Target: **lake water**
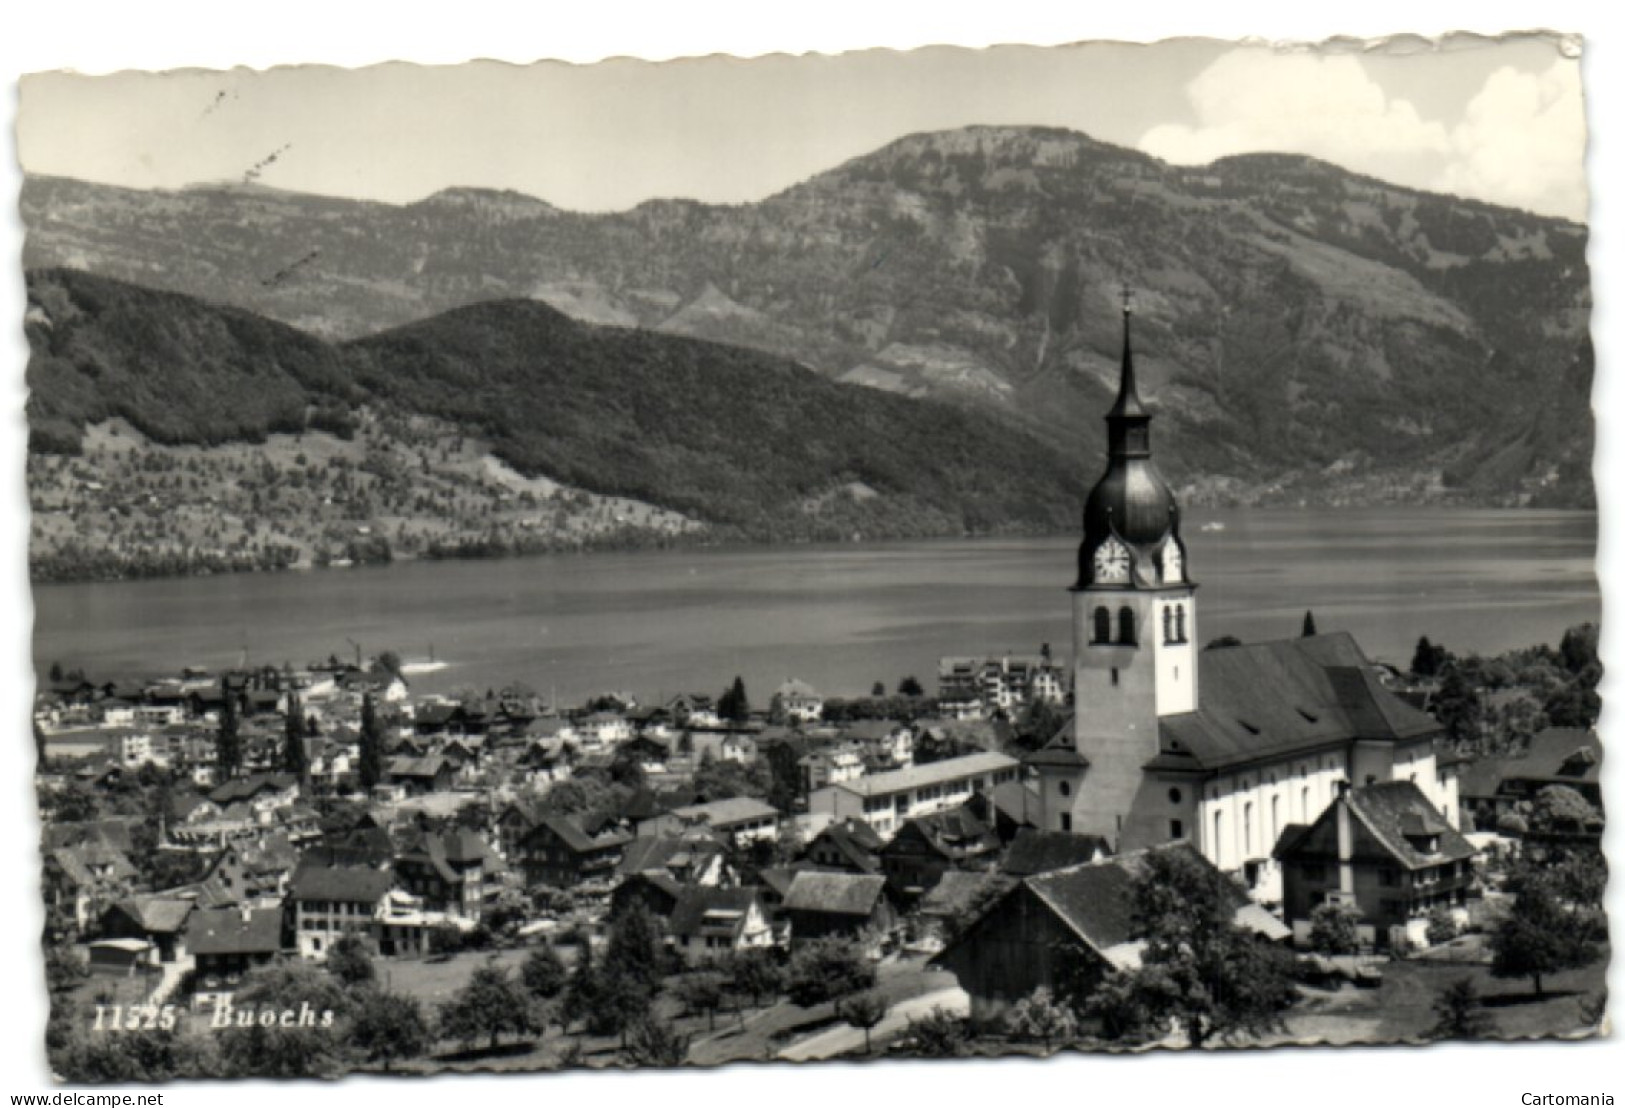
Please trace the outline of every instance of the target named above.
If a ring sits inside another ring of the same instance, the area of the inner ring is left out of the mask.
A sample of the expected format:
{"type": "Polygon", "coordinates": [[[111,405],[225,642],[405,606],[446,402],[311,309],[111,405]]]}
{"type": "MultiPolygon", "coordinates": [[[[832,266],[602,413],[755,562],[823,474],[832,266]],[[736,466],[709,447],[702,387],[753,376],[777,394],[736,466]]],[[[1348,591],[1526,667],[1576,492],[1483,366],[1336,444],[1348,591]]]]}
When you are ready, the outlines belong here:
{"type": "MultiPolygon", "coordinates": [[[[913,674],[931,691],[940,655],[1035,651],[1045,641],[1063,658],[1070,653],[1069,615],[1076,539],[1050,538],[553,556],[493,561],[410,563],[362,569],[36,587],[35,661],[42,671],[56,660],[99,677],[154,674],[187,665],[278,664],[393,649],[411,661],[433,655],[449,665],[413,680],[418,691],[495,687],[516,679],[571,702],[608,688],[627,688],[646,698],[683,690],[717,693],[739,673],[758,704],[787,676],[798,676],[828,694],[851,696],[913,674]]],[[[1269,510],[1190,513],[1185,522],[1190,574],[1199,584],[1199,641],[1230,633],[1248,642],[1297,635],[1304,610],[1312,608],[1320,631],[1351,630],[1371,656],[1405,662],[1420,634],[1458,650],[1492,652],[1557,639],[1568,625],[1599,618],[1594,566],[1596,517],[1583,512],[1377,510],[1328,512],[1269,510]]]]}

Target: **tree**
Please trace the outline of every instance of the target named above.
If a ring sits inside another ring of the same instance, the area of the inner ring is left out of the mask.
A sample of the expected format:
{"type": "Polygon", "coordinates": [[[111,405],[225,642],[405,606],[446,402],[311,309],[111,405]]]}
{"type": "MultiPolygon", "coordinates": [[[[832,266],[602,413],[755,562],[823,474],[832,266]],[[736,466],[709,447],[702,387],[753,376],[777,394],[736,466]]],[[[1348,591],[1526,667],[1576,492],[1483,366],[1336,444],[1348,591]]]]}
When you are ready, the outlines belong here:
{"type": "Polygon", "coordinates": [[[1589,825],[1601,822],[1599,812],[1576,790],[1566,785],[1548,785],[1538,790],[1531,807],[1528,820],[1530,831],[1547,834],[1583,832],[1589,825]]]}
{"type": "Polygon", "coordinates": [[[1174,1019],[1184,1029],[1191,1046],[1200,1047],[1215,1035],[1234,1037],[1261,1033],[1279,1026],[1280,1015],[1296,998],[1291,954],[1265,943],[1233,922],[1237,893],[1228,878],[1189,850],[1171,849],[1150,852],[1133,885],[1135,936],[1144,942],[1140,968],[1135,975],[1148,1017],[1161,1026],[1174,1019]]]}
{"type": "Polygon", "coordinates": [[[642,903],[634,903],[628,910],[619,914],[612,924],[604,952],[604,971],[621,975],[652,991],[664,977],[667,959],[660,933],[653,917],[642,903]]]}
{"type": "Polygon", "coordinates": [[[541,1029],[529,997],[521,985],[503,969],[493,963],[478,967],[461,990],[442,1005],[439,1014],[440,1033],[444,1036],[471,1046],[482,1036],[487,1037],[490,1047],[495,1048],[502,1034],[522,1035],[538,1033],[541,1029]]]}
{"type": "Polygon", "coordinates": [[[302,786],[307,785],[309,778],[308,756],[305,744],[304,716],[300,698],[290,691],[285,720],[283,755],[283,764],[285,771],[295,775],[302,786]]]}
{"type": "Polygon", "coordinates": [[[759,1006],[762,997],[776,994],[785,986],[786,974],[775,953],[766,949],[747,949],[733,952],[718,964],[727,977],[731,991],[740,996],[749,997],[752,1006],[759,1006]]]}
{"type": "Polygon", "coordinates": [[[792,956],[787,975],[787,992],[793,1002],[804,1007],[810,1006],[873,987],[875,980],[875,970],[858,943],[847,939],[825,938],[812,941],[799,949],[792,956]]]}
{"type": "Polygon", "coordinates": [[[1309,946],[1316,952],[1329,955],[1346,955],[1358,953],[1359,945],[1358,925],[1362,917],[1358,909],[1350,904],[1327,902],[1316,907],[1311,913],[1311,928],[1309,936],[1309,946]]]}
{"type": "Polygon", "coordinates": [[[1434,946],[1450,942],[1458,936],[1459,930],[1455,919],[1449,909],[1441,905],[1429,912],[1426,933],[1427,943],[1434,946]]]}
{"type": "Polygon", "coordinates": [[[1552,974],[1589,965],[1598,955],[1593,938],[1595,926],[1586,911],[1564,904],[1557,895],[1556,882],[1550,870],[1529,868],[1514,875],[1508,884],[1514,895],[1512,908],[1500,923],[1490,943],[1493,954],[1492,974],[1501,978],[1530,977],[1536,997],[1543,995],[1543,979],[1552,974]]]}
{"type": "Polygon", "coordinates": [[[1449,652],[1441,645],[1435,646],[1425,635],[1420,637],[1414,650],[1410,668],[1413,675],[1417,677],[1436,677],[1449,659],[1449,652]]]}
{"type": "Polygon", "coordinates": [[[352,987],[370,984],[375,980],[375,972],[370,951],[365,941],[355,934],[345,934],[330,947],[326,963],[326,970],[347,986],[352,987]]]}
{"type": "Polygon", "coordinates": [[[383,779],[383,739],[370,690],[363,695],[360,717],[359,756],[358,772],[363,789],[369,791],[383,779]]]}
{"type": "Polygon", "coordinates": [[[1483,710],[1478,690],[1471,684],[1457,667],[1451,666],[1444,671],[1441,682],[1432,702],[1432,711],[1452,741],[1458,744],[1472,744],[1481,737],[1483,710]]]}
{"type": "Polygon", "coordinates": [[[220,717],[216,741],[216,761],[220,779],[224,781],[234,777],[241,768],[242,752],[236,694],[222,682],[224,699],[220,717]]]}
{"type": "Polygon", "coordinates": [[[1306,610],[1303,619],[1301,633],[1301,637],[1314,637],[1317,633],[1315,620],[1311,610],[1306,610]]]}
{"type": "Polygon", "coordinates": [[[736,676],[732,685],[719,698],[717,704],[718,714],[723,720],[738,723],[748,722],[750,715],[750,706],[742,676],[736,676]]]}
{"type": "Polygon", "coordinates": [[[686,1060],[691,1038],[675,1031],[671,1024],[650,1015],[646,1015],[636,1021],[630,1032],[626,1046],[627,1059],[636,1066],[673,1067],[680,1065],[686,1060]]]}
{"type": "Polygon", "coordinates": [[[884,682],[876,681],[871,688],[871,696],[878,698],[886,696],[886,694],[884,682]]]}
{"type": "Polygon", "coordinates": [[[1488,1037],[1494,1029],[1493,1022],[1485,1011],[1471,978],[1465,977],[1452,983],[1435,1000],[1433,1008],[1437,1021],[1427,1034],[1430,1038],[1453,1039],[1480,1039],[1488,1037]]]}
{"type": "Polygon", "coordinates": [[[585,1019],[596,1004],[599,990],[599,974],[594,962],[590,941],[583,936],[576,961],[565,987],[563,1002],[561,1006],[561,1020],[566,1029],[572,1023],[579,1019],[585,1019]]]}
{"type": "Polygon", "coordinates": [[[924,688],[915,676],[906,676],[898,683],[897,690],[898,694],[907,697],[919,697],[924,695],[924,688]]]}
{"type": "Polygon", "coordinates": [[[957,1057],[965,1054],[970,1036],[967,1021],[940,1008],[934,1008],[927,1015],[917,1020],[910,1018],[908,1023],[907,1040],[917,1054],[926,1057],[957,1057]]]}
{"type": "MultiPolygon", "coordinates": [[[[218,1032],[218,1048],[227,1076],[249,1076],[277,1078],[334,1076],[344,1068],[346,1043],[331,1027],[322,1027],[317,1016],[318,1026],[234,1026],[218,1032]]],[[[237,1013],[256,1013],[268,1010],[301,1012],[307,1007],[313,1013],[332,1012],[338,1021],[350,1015],[355,996],[330,975],[313,966],[293,963],[264,968],[247,975],[231,1001],[237,1013]]]]}
{"type": "Polygon", "coordinates": [[[1047,700],[1039,698],[1029,703],[1018,719],[1016,725],[1017,744],[1026,750],[1037,750],[1052,739],[1065,723],[1065,716],[1059,708],[1047,700]]]}
{"type": "Polygon", "coordinates": [[[550,943],[536,949],[527,957],[520,970],[521,980],[527,992],[537,999],[547,1000],[558,996],[564,989],[568,981],[567,972],[558,954],[550,943]]]}
{"type": "Polygon", "coordinates": [[[597,972],[590,1008],[585,1012],[588,1031],[598,1035],[620,1035],[622,1047],[627,1046],[629,1032],[647,1015],[655,990],[650,984],[626,971],[609,966],[606,959],[605,968],[597,972]]]}
{"type": "Polygon", "coordinates": [[[348,1041],[368,1062],[381,1063],[386,1073],[395,1061],[417,1057],[427,1052],[432,1045],[432,1035],[420,1003],[415,997],[369,989],[364,994],[351,1024],[348,1041]]]}
{"type": "Polygon", "coordinates": [[[727,991],[727,979],[722,973],[712,970],[702,970],[685,974],[676,979],[673,988],[673,994],[689,1012],[703,1012],[707,1014],[710,1029],[715,1030],[715,1012],[721,1007],[727,991]]]}
{"type": "Polygon", "coordinates": [[[1017,1001],[1006,1015],[1006,1026],[1010,1033],[1017,1038],[1042,1042],[1046,1053],[1057,1039],[1064,1041],[1077,1037],[1079,1029],[1076,1013],[1067,1005],[1056,999],[1047,987],[1039,986],[1031,993],[1017,1001]]]}
{"type": "Polygon", "coordinates": [[[839,1000],[836,1007],[837,1014],[853,1026],[861,1029],[864,1034],[864,1054],[871,1054],[871,1031],[886,1015],[888,1007],[883,998],[874,992],[868,991],[839,1000]]]}

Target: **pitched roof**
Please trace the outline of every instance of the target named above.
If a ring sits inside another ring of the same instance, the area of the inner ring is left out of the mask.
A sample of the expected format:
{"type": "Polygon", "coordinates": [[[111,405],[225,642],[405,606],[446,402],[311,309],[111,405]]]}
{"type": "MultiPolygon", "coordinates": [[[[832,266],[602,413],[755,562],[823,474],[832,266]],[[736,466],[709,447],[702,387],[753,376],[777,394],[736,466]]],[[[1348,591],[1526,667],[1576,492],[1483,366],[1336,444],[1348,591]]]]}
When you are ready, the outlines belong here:
{"type": "Polygon", "coordinates": [[[1008,847],[1001,866],[1004,873],[1019,877],[1036,875],[1085,863],[1110,856],[1112,852],[1108,841],[1099,836],[1059,831],[1049,831],[1031,827],[1021,827],[1008,847]]]}
{"type": "Polygon", "coordinates": [[[1531,737],[1529,745],[1522,758],[1503,762],[1504,778],[1574,784],[1581,783],[1595,783],[1600,780],[1602,745],[1597,735],[1585,730],[1569,728],[1549,728],[1531,737]]]}
{"type": "Polygon", "coordinates": [[[686,867],[698,859],[723,853],[726,848],[714,839],[689,835],[640,836],[629,843],[616,871],[623,875],[655,872],[666,873],[673,867],[686,867]]]}
{"type": "Polygon", "coordinates": [[[820,699],[820,694],[809,684],[799,679],[792,678],[785,681],[775,690],[775,695],[785,698],[820,699]]]}
{"type": "Polygon", "coordinates": [[[886,879],[880,875],[860,875],[802,870],[797,874],[784,895],[784,910],[868,917],[872,913],[884,890],[886,879]]]}
{"type": "Polygon", "coordinates": [[[282,911],[276,908],[253,909],[246,911],[235,908],[200,909],[192,913],[186,931],[186,949],[194,955],[276,953],[281,947],[282,911]]]}
{"type": "Polygon", "coordinates": [[[232,779],[220,785],[209,793],[209,799],[220,806],[238,801],[250,799],[266,791],[283,791],[297,785],[297,777],[287,773],[257,773],[245,777],[232,779]]]}
{"type": "Polygon", "coordinates": [[[449,760],[442,755],[435,754],[420,757],[398,756],[389,759],[386,772],[391,777],[434,778],[451,765],[449,760]]]}
{"type": "Polygon", "coordinates": [[[1448,824],[1416,784],[1409,781],[1394,781],[1375,784],[1351,790],[1345,798],[1349,807],[1397,860],[1410,868],[1433,866],[1445,861],[1460,861],[1474,856],[1478,851],[1468,840],[1448,824]],[[1437,851],[1424,853],[1414,841],[1419,838],[1437,839],[1437,851]]]}
{"type": "Polygon", "coordinates": [[[867,776],[832,786],[864,796],[884,795],[953,780],[957,780],[1017,767],[1020,763],[1010,756],[994,752],[978,752],[957,757],[867,776]]]}
{"type": "Polygon", "coordinates": [[[195,908],[193,901],[171,897],[149,896],[138,896],[119,901],[115,907],[124,912],[144,930],[150,933],[171,933],[180,931],[195,908]]]}
{"type": "Polygon", "coordinates": [[[686,886],[680,893],[668,921],[673,936],[709,935],[737,939],[743,929],[752,905],[759,903],[760,890],[754,886],[723,888],[708,886],[686,886]]]}
{"type": "Polygon", "coordinates": [[[1344,631],[1302,638],[1246,645],[1204,652],[1199,673],[1199,710],[1163,718],[1160,722],[1163,752],[1155,762],[1160,766],[1207,770],[1314,749],[1354,739],[1417,739],[1440,730],[1434,718],[1410,706],[1383,686],[1354,639],[1344,631]]]}
{"type": "Polygon", "coordinates": [[[970,855],[987,853],[999,849],[1000,843],[995,833],[966,806],[962,805],[954,809],[908,818],[881,854],[889,853],[890,848],[905,841],[904,829],[912,827],[931,848],[944,858],[959,859],[970,855]]]}
{"type": "Polygon", "coordinates": [[[301,859],[289,882],[288,901],[329,900],[368,903],[377,903],[393,886],[393,876],[388,872],[368,865],[331,863],[308,854],[301,859]]]}
{"type": "Polygon", "coordinates": [[[591,834],[574,818],[551,812],[542,813],[536,826],[546,828],[570,849],[579,854],[632,842],[632,836],[617,830],[608,830],[596,835],[591,834]]]}
{"type": "Polygon", "coordinates": [[[1005,893],[1017,883],[1018,878],[998,872],[983,872],[949,869],[943,873],[941,879],[920,901],[919,910],[923,915],[943,917],[961,916],[978,904],[988,903],[1005,893]]]}
{"type": "Polygon", "coordinates": [[[671,813],[685,820],[703,820],[713,826],[724,826],[745,821],[761,819],[776,819],[780,813],[776,808],[758,799],[746,797],[731,797],[702,804],[692,805],[673,809],[671,813]]]}

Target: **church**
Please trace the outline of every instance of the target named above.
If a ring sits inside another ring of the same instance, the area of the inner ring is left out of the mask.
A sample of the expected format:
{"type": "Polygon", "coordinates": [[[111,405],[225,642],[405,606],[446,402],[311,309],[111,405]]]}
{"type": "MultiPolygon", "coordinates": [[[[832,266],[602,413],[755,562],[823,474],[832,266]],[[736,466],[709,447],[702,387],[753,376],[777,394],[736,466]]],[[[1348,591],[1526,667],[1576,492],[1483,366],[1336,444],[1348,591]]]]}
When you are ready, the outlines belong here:
{"type": "Polygon", "coordinates": [[[1387,690],[1354,639],[1344,632],[1204,650],[1199,646],[1197,589],[1174,495],[1152,460],[1149,412],[1137,392],[1131,332],[1132,309],[1125,297],[1119,391],[1109,414],[1107,467],[1087,498],[1072,601],[1074,716],[1051,741],[1026,759],[1045,829],[1103,836],[1120,853],[1171,841],[1188,841],[1219,868],[1243,874],[1259,899],[1277,899],[1279,874],[1270,856],[1288,825],[1313,823],[1338,795],[1340,783],[1414,782],[1453,827],[1460,819],[1453,772],[1441,769],[1435,751],[1439,723],[1387,690]]]}

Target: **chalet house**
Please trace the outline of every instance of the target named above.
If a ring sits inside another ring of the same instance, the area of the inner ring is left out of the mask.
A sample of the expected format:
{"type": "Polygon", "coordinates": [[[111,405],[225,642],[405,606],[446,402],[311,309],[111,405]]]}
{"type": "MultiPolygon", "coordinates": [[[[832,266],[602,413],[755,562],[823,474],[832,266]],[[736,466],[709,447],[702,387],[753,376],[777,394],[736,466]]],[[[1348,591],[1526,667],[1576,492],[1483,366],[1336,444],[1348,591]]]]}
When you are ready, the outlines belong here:
{"type": "Polygon", "coordinates": [[[173,962],[184,953],[184,938],[188,921],[195,908],[193,901],[173,897],[155,896],[137,896],[115,902],[101,917],[100,931],[103,938],[144,940],[149,943],[157,961],[165,963],[173,962]]]}
{"type": "Polygon", "coordinates": [[[624,878],[637,874],[665,874],[682,884],[716,886],[726,883],[732,875],[726,860],[726,846],[715,833],[703,828],[696,828],[676,835],[640,836],[626,846],[625,853],[615,871],[624,878]]]}
{"type": "Polygon", "coordinates": [[[1001,753],[982,752],[878,774],[814,791],[809,798],[810,812],[838,818],[854,817],[863,819],[882,835],[892,835],[905,820],[960,806],[970,799],[974,792],[1018,780],[1021,767],[1017,760],[1001,753]]]}
{"type": "Polygon", "coordinates": [[[507,869],[484,840],[473,831],[465,829],[447,832],[430,832],[422,835],[395,859],[396,882],[410,893],[422,899],[425,911],[439,911],[476,922],[480,921],[488,899],[496,893],[500,876],[507,869]]]}
{"type": "Polygon", "coordinates": [[[547,812],[519,842],[518,859],[528,885],[543,885],[560,888],[570,888],[591,882],[607,882],[613,875],[633,837],[612,824],[598,822],[589,829],[573,818],[547,812]]]}
{"type": "Polygon", "coordinates": [[[1464,768],[1460,788],[1462,805],[1472,813],[1476,827],[1491,831],[1500,816],[1518,810],[1520,805],[1532,802],[1541,789],[1554,784],[1569,787],[1601,813],[1602,809],[1601,780],[1602,745],[1596,733],[1578,729],[1549,728],[1531,737],[1528,747],[1520,757],[1478,759],[1464,768]]]}
{"type": "Polygon", "coordinates": [[[412,716],[413,730],[416,735],[428,737],[446,735],[454,732],[461,733],[460,723],[462,714],[460,705],[452,703],[424,703],[416,706],[412,716]]]}
{"type": "Polygon", "coordinates": [[[299,799],[299,783],[297,777],[288,773],[256,773],[245,777],[235,778],[218,786],[208,794],[209,800],[223,810],[236,803],[247,804],[257,818],[263,822],[278,808],[293,804],[299,799]]]}
{"type": "Polygon", "coordinates": [[[1023,828],[1015,836],[1006,849],[999,869],[1012,877],[1026,877],[1104,860],[1111,855],[1110,845],[1103,837],[1023,828]]]}
{"type": "Polygon", "coordinates": [[[908,819],[878,854],[892,897],[900,903],[912,903],[931,890],[949,869],[982,870],[993,868],[1004,847],[990,828],[962,806],[951,810],[908,819]]]}
{"type": "Polygon", "coordinates": [[[665,815],[642,821],[638,825],[638,834],[643,836],[677,832],[694,827],[705,827],[726,839],[738,843],[776,840],[779,814],[777,809],[762,801],[746,797],[733,797],[725,799],[675,808],[665,815]]]}
{"type": "Polygon", "coordinates": [[[279,909],[220,908],[195,910],[188,919],[185,935],[185,948],[195,960],[196,986],[194,1002],[200,1006],[210,1003],[217,996],[230,995],[248,970],[273,962],[282,948],[283,913],[279,909]]]}
{"type": "Polygon", "coordinates": [[[814,750],[799,758],[798,765],[802,792],[809,795],[816,790],[857,780],[867,772],[862,745],[854,742],[814,750]]]}
{"type": "Polygon", "coordinates": [[[333,943],[345,934],[356,934],[376,942],[386,896],[394,884],[394,875],[385,869],[343,862],[318,849],[305,853],[291,878],[286,902],[290,910],[296,948],[302,959],[323,962],[333,943]]]}
{"type": "Polygon", "coordinates": [[[676,723],[682,727],[694,727],[717,726],[721,721],[716,711],[713,698],[704,694],[677,694],[665,706],[676,723]]]}
{"type": "MultiPolygon", "coordinates": [[[[965,924],[931,963],[951,970],[971,998],[971,1022],[984,1027],[1000,1023],[1010,1006],[1041,986],[1076,1000],[1084,999],[1108,973],[1139,968],[1142,948],[1135,931],[1133,886],[1149,850],[1025,878],[982,907],[980,915],[965,924]]],[[[1269,941],[1282,941],[1289,932],[1238,889],[1234,890],[1235,921],[1269,941]]],[[[1189,844],[1174,844],[1151,849],[1185,851],[1200,857],[1189,844]]]]}
{"type": "Polygon", "coordinates": [[[697,965],[740,950],[769,947],[773,941],[772,928],[755,886],[725,888],[694,886],[682,891],[669,917],[668,928],[674,947],[688,965],[697,965]]]}
{"type": "Polygon", "coordinates": [[[579,743],[582,735],[570,721],[557,717],[543,717],[531,721],[524,729],[522,733],[526,739],[549,746],[566,743],[579,743]]]}
{"type": "Polygon", "coordinates": [[[44,887],[47,906],[57,911],[81,934],[114,902],[132,893],[138,873],[125,854],[101,838],[73,846],[47,851],[44,860],[44,887]]]}
{"type": "Polygon", "coordinates": [[[799,944],[824,937],[855,938],[877,938],[891,931],[898,919],[885,893],[886,879],[879,875],[860,875],[803,870],[795,875],[784,897],[780,912],[789,925],[792,944],[799,944]]]}
{"type": "Polygon", "coordinates": [[[675,733],[663,733],[652,730],[640,730],[637,736],[620,745],[619,750],[623,755],[635,759],[648,767],[663,767],[675,754],[678,744],[678,739],[675,733]]]}
{"type": "Polygon", "coordinates": [[[1463,909],[1476,884],[1471,863],[1477,849],[1448,823],[1415,782],[1397,781],[1344,790],[1311,825],[1289,825],[1274,850],[1283,875],[1283,913],[1299,943],[1308,941],[1313,910],[1325,902],[1351,905],[1360,911],[1362,940],[1380,948],[1408,945],[1425,946],[1427,915],[1435,908],[1463,909]]]}
{"type": "Polygon", "coordinates": [[[610,898],[610,918],[618,918],[638,905],[658,920],[668,920],[686,886],[665,871],[634,872],[623,878],[616,886],[610,898]]]}
{"type": "Polygon", "coordinates": [[[498,815],[494,824],[495,844],[499,854],[506,859],[514,859],[521,840],[534,828],[541,818],[541,811],[531,803],[517,798],[509,802],[498,815]]]}
{"type": "Polygon", "coordinates": [[[875,772],[906,768],[914,763],[914,751],[915,733],[913,727],[908,724],[890,720],[862,720],[849,725],[842,730],[841,737],[843,741],[857,744],[870,771],[875,772]]]}
{"type": "Polygon", "coordinates": [[[803,723],[814,722],[822,718],[824,699],[818,692],[805,682],[792,678],[787,680],[776,689],[774,697],[787,719],[803,723]]]}
{"type": "Polygon", "coordinates": [[[690,741],[693,755],[698,759],[710,758],[717,761],[724,761],[747,765],[754,763],[758,755],[757,745],[753,735],[736,729],[696,729],[691,732],[690,741]]]}
{"type": "Polygon", "coordinates": [[[829,823],[807,846],[805,857],[808,862],[821,870],[866,874],[879,873],[881,869],[880,852],[886,841],[867,823],[855,817],[829,823]]]}
{"type": "Polygon", "coordinates": [[[47,851],[95,842],[111,847],[128,855],[133,849],[132,832],[136,821],[128,817],[107,817],[101,819],[42,824],[42,848],[47,851]]]}
{"type": "Polygon", "coordinates": [[[590,714],[577,722],[576,729],[580,736],[584,749],[595,749],[615,746],[632,738],[632,727],[626,717],[617,712],[599,711],[590,714]]]}
{"type": "Polygon", "coordinates": [[[441,755],[427,755],[422,757],[398,756],[390,758],[386,765],[386,778],[390,783],[402,786],[408,795],[415,796],[451,790],[456,771],[451,761],[441,755]]]}
{"type": "Polygon", "coordinates": [[[299,851],[285,832],[273,832],[254,839],[245,838],[229,841],[206,873],[205,880],[216,882],[219,888],[236,903],[252,907],[273,907],[279,905],[287,890],[288,881],[299,859],[299,851]]]}

